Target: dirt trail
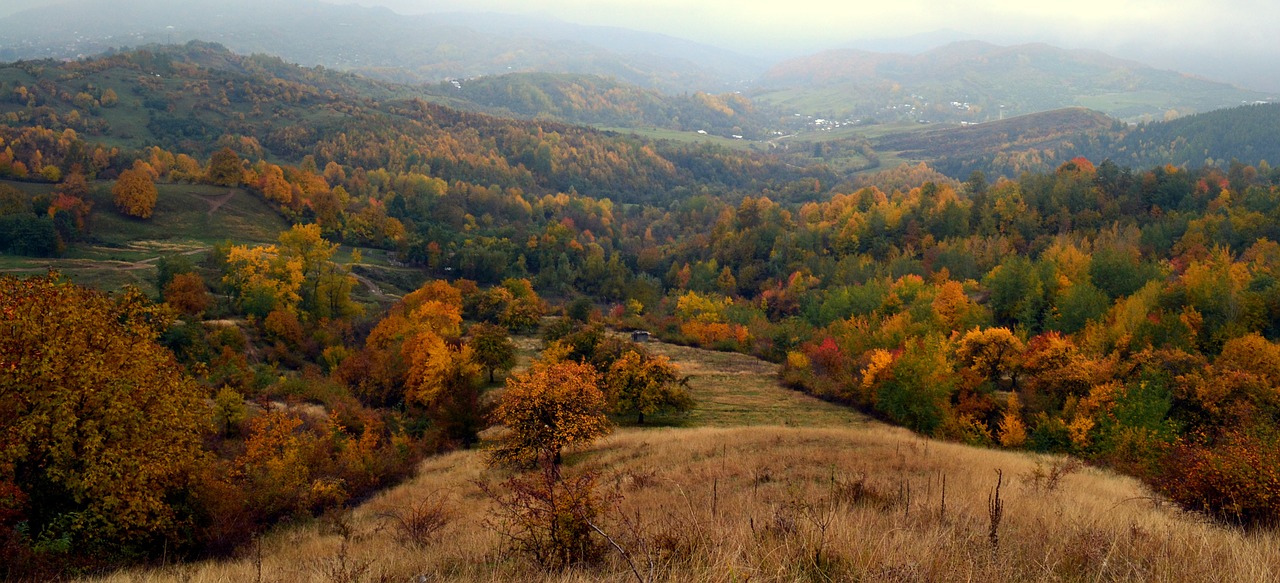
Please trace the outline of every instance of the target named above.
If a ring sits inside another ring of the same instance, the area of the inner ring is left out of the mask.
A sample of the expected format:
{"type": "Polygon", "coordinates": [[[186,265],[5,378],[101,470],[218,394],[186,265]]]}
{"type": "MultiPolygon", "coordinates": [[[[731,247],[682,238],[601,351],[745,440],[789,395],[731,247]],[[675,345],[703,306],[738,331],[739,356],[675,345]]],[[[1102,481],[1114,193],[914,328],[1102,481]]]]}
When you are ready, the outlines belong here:
{"type": "Polygon", "coordinates": [[[205,201],[210,207],[207,213],[211,218],[219,209],[233,198],[235,194],[235,190],[227,190],[225,194],[214,196],[193,192],[186,193],[205,201]]]}
{"type": "Polygon", "coordinates": [[[388,297],[374,281],[364,276],[354,273],[350,274],[361,283],[366,286],[370,293],[379,298],[384,298],[388,297]]]}

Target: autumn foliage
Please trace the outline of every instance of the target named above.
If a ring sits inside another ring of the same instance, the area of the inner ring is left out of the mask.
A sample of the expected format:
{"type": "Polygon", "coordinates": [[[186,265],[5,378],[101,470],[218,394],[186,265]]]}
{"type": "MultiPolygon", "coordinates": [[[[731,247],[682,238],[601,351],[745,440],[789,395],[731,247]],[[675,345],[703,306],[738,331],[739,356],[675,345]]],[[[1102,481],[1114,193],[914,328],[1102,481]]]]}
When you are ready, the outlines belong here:
{"type": "MultiPolygon", "coordinates": [[[[80,324],[54,329],[25,312],[45,303],[8,301],[23,325],[88,348],[49,353],[31,330],[4,331],[9,392],[33,385],[68,403],[46,411],[5,393],[5,430],[30,422],[0,444],[0,526],[27,523],[55,541],[117,536],[152,542],[188,526],[194,540],[240,541],[268,524],[340,504],[395,476],[415,451],[474,444],[486,422],[481,375],[512,367],[505,331],[538,331],[551,307],[540,298],[579,298],[565,313],[581,321],[608,312],[617,328],[646,329],[664,340],[752,354],[784,364],[782,378],[791,386],[937,437],[1074,455],[1138,475],[1189,507],[1241,522],[1267,522],[1278,507],[1271,478],[1232,460],[1270,465],[1280,402],[1280,170],[1212,159],[1198,169],[1166,165],[1140,170],[1047,150],[1001,154],[994,167],[1019,169],[1015,179],[973,173],[962,183],[922,164],[844,179],[830,168],[793,166],[781,151],[760,155],[693,144],[652,142],[538,120],[514,121],[462,112],[420,100],[346,99],[360,92],[318,70],[271,76],[279,62],[234,56],[197,43],[172,51],[149,50],[66,63],[14,64],[30,81],[5,89],[6,124],[0,127],[0,178],[32,182],[44,195],[0,187],[0,248],[12,253],[53,256],[88,233],[94,181],[109,180],[120,212],[146,218],[156,206],[155,181],[203,183],[253,192],[293,224],[273,244],[221,244],[207,259],[210,290],[194,275],[163,277],[163,298],[192,321],[157,333],[170,315],[132,300],[118,304],[59,283],[5,283],[7,292],[68,299],[48,309],[80,324]],[[130,409],[153,405],[119,378],[191,392],[154,339],[170,347],[200,387],[197,421],[218,426],[203,437],[217,462],[202,468],[190,521],[130,492],[129,480],[153,482],[164,497],[178,476],[97,455],[123,469],[105,479],[124,488],[109,496],[66,463],[71,440],[104,448],[142,423],[174,420],[130,409]],[[130,108],[142,97],[150,132],[189,151],[91,143],[109,130],[97,107],[130,108]],[[377,261],[340,263],[339,245],[377,248],[377,261]],[[97,80],[103,72],[138,83],[123,101],[97,80]],[[77,403],[58,391],[76,391],[100,418],[76,425],[77,403]],[[128,336],[98,320],[156,328],[128,336]],[[354,269],[383,288],[361,294],[354,269]],[[227,318],[217,325],[193,321],[211,310],[227,318]],[[209,130],[203,141],[175,136],[209,130]],[[196,63],[236,64],[236,72],[196,63]],[[144,75],[163,64],[173,75],[144,75]]],[[[546,325],[563,343],[548,360],[510,379],[495,419],[512,430],[499,453],[521,459],[553,454],[603,433],[605,412],[636,420],[685,405],[676,372],[598,326],[572,330],[546,325]]],[[[726,98],[699,96],[712,111],[743,113],[726,98]]]]}
{"type": "Polygon", "coordinates": [[[646,416],[662,412],[683,412],[693,407],[693,400],[677,370],[666,357],[653,357],[636,350],[629,350],[619,358],[607,369],[604,379],[604,388],[613,413],[625,416],[635,415],[637,424],[643,424],[646,416]]]}
{"type": "Polygon", "coordinates": [[[183,314],[194,316],[198,316],[208,309],[213,301],[202,278],[197,274],[189,272],[175,275],[164,288],[162,295],[165,301],[183,314]]]}
{"type": "Polygon", "coordinates": [[[600,376],[590,364],[557,359],[553,356],[537,363],[526,372],[509,378],[504,392],[493,414],[493,420],[508,428],[508,433],[492,454],[493,461],[504,463],[525,463],[542,459],[559,462],[563,448],[589,442],[610,432],[606,398],[599,386],[600,376]]]}
{"type": "Polygon", "coordinates": [[[150,218],[158,197],[158,193],[152,178],[146,171],[135,167],[121,173],[112,189],[113,199],[118,210],[127,215],[145,219],[150,218]]]}
{"type": "MultiPolygon", "coordinates": [[[[180,368],[170,353],[156,343],[157,332],[166,326],[163,313],[125,298],[118,304],[102,294],[67,284],[52,276],[27,279],[0,278],[0,376],[0,484],[15,488],[25,502],[16,509],[29,532],[112,553],[131,546],[180,541],[184,518],[171,504],[170,497],[183,490],[201,451],[201,436],[210,426],[203,391],[180,368]]],[[[17,522],[6,522],[0,528],[17,528],[17,522]]]]}

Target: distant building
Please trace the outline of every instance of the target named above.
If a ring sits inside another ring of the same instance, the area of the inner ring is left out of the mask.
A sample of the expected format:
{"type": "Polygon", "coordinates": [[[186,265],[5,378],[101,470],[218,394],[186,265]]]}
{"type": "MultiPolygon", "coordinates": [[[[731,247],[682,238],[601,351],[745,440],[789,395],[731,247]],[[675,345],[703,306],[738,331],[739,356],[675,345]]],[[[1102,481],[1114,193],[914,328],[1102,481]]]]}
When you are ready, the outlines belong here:
{"type": "Polygon", "coordinates": [[[650,332],[646,331],[638,330],[632,332],[631,335],[632,341],[638,343],[645,343],[649,342],[650,338],[650,332]]]}

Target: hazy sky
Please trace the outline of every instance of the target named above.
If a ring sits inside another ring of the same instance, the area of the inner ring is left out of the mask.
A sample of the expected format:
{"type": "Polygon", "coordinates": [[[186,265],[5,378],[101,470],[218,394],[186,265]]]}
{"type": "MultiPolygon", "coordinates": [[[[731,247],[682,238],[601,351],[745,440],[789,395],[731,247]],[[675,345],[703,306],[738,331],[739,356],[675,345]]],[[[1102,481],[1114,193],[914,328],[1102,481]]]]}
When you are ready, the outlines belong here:
{"type": "MultiPolygon", "coordinates": [[[[584,24],[613,25],[666,33],[740,50],[783,44],[805,50],[859,39],[899,37],[949,28],[997,41],[1041,40],[1062,46],[1107,49],[1142,46],[1153,52],[1168,49],[1198,49],[1226,53],[1277,51],[1280,45],[1276,38],[1280,20],[1280,2],[1269,0],[876,0],[591,0],[355,0],[357,4],[386,6],[403,13],[455,11],[541,12],[584,24]]],[[[328,0],[347,4],[351,0],[328,0]]]]}
{"type": "MultiPolygon", "coordinates": [[[[807,53],[873,39],[891,39],[945,30],[1000,44],[1043,42],[1066,48],[1090,48],[1164,68],[1188,72],[1249,87],[1280,92],[1280,68],[1273,62],[1280,52],[1280,2],[1273,0],[728,0],[322,0],[334,3],[384,6],[401,13],[468,12],[538,13],[581,24],[611,25],[672,35],[761,56],[774,58],[807,53]]],[[[67,0],[0,0],[0,17],[33,6],[63,2],[67,0]]],[[[90,0],[107,4],[120,0],[90,0]]]]}

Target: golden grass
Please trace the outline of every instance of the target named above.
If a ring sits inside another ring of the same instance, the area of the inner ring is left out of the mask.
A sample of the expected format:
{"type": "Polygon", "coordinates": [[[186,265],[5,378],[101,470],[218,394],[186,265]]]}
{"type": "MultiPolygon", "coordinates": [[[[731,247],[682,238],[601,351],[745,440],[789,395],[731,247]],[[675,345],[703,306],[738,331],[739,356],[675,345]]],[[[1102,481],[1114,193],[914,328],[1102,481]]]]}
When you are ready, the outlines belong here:
{"type": "MultiPolygon", "coordinates": [[[[903,430],[870,424],[854,428],[795,428],[773,427],[624,430],[571,457],[568,472],[599,471],[604,485],[622,492],[621,513],[638,517],[645,533],[638,538],[615,519],[602,524],[632,555],[642,573],[658,581],[1272,581],[1280,574],[1275,533],[1248,534],[1205,523],[1162,504],[1131,479],[1088,468],[1066,476],[1054,492],[1036,486],[1030,476],[1061,458],[980,449],[922,439],[903,430]],[[996,548],[989,541],[988,498],[996,484],[996,470],[1003,470],[1005,511],[996,548]]],[[[614,552],[601,564],[561,573],[544,573],[504,551],[501,539],[483,525],[491,505],[473,481],[505,479],[506,472],[486,469],[479,452],[461,452],[426,460],[414,480],[377,496],[353,512],[346,565],[367,566],[365,581],[514,581],[636,581],[620,554],[614,552]],[[454,517],[436,542],[422,550],[397,545],[384,513],[443,496],[454,517]]],[[[334,581],[343,540],[318,524],[278,532],[264,539],[261,566],[264,581],[334,581]]],[[[235,560],[112,575],[103,582],[235,582],[256,580],[259,563],[251,556],[235,560]]]]}
{"type": "Polygon", "coordinates": [[[611,551],[601,563],[561,572],[544,572],[507,550],[498,534],[484,525],[493,506],[475,482],[502,482],[510,472],[485,468],[483,452],[459,452],[424,460],[416,477],[367,501],[351,513],[345,539],[320,522],[273,532],[238,559],[118,573],[97,580],[106,583],[142,582],[349,581],[921,581],[1104,581],[1235,582],[1280,580],[1280,536],[1273,532],[1247,533],[1218,526],[1178,511],[1150,494],[1138,481],[1089,467],[1070,472],[1051,490],[1042,477],[1049,469],[1066,466],[1065,458],[983,449],[925,439],[778,387],[771,366],[746,357],[657,344],[653,351],[673,357],[692,378],[703,421],[713,425],[741,422],[747,427],[627,428],[566,457],[566,473],[598,471],[602,488],[623,497],[600,525],[629,554],[641,577],[637,577],[619,552],[611,551]],[[442,499],[452,519],[425,549],[401,545],[386,514],[442,499]],[[1003,472],[1004,515],[998,529],[998,545],[991,544],[988,505],[999,471],[1003,472]],[[761,425],[768,415],[746,410],[758,404],[797,424],[829,427],[761,425]]]}
{"type": "Polygon", "coordinates": [[[688,376],[690,391],[696,402],[694,409],[685,416],[655,416],[655,420],[681,426],[706,426],[729,427],[767,425],[790,426],[853,426],[866,423],[869,418],[851,409],[823,401],[780,385],[776,365],[743,354],[711,351],[659,342],[645,344],[652,354],[666,356],[679,367],[679,374],[688,376]]]}

